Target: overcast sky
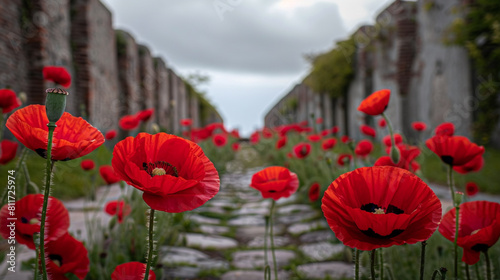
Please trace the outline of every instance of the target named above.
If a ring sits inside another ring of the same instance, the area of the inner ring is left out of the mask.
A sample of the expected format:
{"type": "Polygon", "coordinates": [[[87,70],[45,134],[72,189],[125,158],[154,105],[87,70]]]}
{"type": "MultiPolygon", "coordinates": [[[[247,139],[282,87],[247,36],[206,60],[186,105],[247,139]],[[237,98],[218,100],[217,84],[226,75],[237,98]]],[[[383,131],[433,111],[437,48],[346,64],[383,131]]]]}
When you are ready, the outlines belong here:
{"type": "Polygon", "coordinates": [[[115,28],[123,29],[131,33],[139,43],[149,46],[154,55],[160,56],[179,74],[183,76],[196,72],[210,76],[209,84],[200,88],[207,92],[208,99],[217,107],[229,128],[239,128],[242,135],[249,135],[253,130],[262,127],[264,116],[268,109],[302,79],[309,69],[309,65],[303,57],[307,54],[323,52],[334,46],[334,42],[345,38],[363,24],[373,23],[375,15],[393,1],[385,0],[138,0],[134,1],[114,0],[102,0],[113,13],[115,28]]]}

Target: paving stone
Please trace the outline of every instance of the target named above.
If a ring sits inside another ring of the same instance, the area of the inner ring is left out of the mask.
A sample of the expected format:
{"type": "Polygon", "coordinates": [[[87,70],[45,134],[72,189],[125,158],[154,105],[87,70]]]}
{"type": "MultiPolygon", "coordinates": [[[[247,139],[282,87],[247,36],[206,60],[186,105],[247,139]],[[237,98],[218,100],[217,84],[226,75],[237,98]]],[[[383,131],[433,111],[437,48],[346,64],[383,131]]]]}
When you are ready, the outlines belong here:
{"type": "Polygon", "coordinates": [[[194,214],[190,216],[189,215],[188,219],[198,223],[201,224],[205,224],[218,225],[220,224],[220,220],[219,219],[206,217],[199,215],[194,214]]]}
{"type": "MultiPolygon", "coordinates": [[[[241,240],[246,243],[247,242],[253,239],[258,236],[264,236],[265,232],[265,226],[243,226],[241,227],[237,227],[236,230],[236,236],[238,240],[241,240]]],[[[273,226],[273,233],[275,236],[284,234],[285,230],[285,229],[284,225],[280,224],[276,224],[278,225],[273,226]]]]}
{"type": "Polygon", "coordinates": [[[240,226],[259,225],[265,225],[265,219],[263,216],[257,215],[254,215],[250,216],[242,216],[232,219],[228,221],[228,224],[232,226],[240,226]]]}
{"type": "MultiPolygon", "coordinates": [[[[264,273],[265,272],[261,271],[238,270],[234,271],[230,271],[226,273],[221,276],[221,280],[260,280],[264,279],[264,273]]],[[[278,271],[278,279],[289,279],[289,273],[284,271],[278,271]]],[[[271,273],[271,279],[275,279],[274,277],[274,273],[271,273]]]]}
{"type": "MultiPolygon", "coordinates": [[[[265,265],[265,259],[264,250],[252,250],[248,251],[242,251],[233,253],[232,257],[233,257],[232,265],[237,268],[244,269],[263,268],[265,265]]],[[[276,260],[278,268],[280,268],[288,264],[291,260],[295,258],[295,252],[288,250],[275,250],[276,260]]],[[[268,257],[269,265],[273,268],[272,254],[271,250],[268,250],[268,257]]]]}
{"type": "Polygon", "coordinates": [[[320,263],[315,263],[300,265],[296,268],[298,272],[304,275],[305,279],[323,279],[328,276],[334,279],[345,278],[350,278],[354,277],[354,272],[353,265],[342,262],[324,262],[320,263]]]}
{"type": "Polygon", "coordinates": [[[224,226],[208,225],[201,225],[199,229],[203,233],[211,235],[218,234],[222,234],[227,233],[229,232],[229,228],[224,226]]]}
{"type": "Polygon", "coordinates": [[[292,203],[295,203],[297,201],[298,197],[296,194],[294,194],[287,198],[281,198],[275,202],[279,205],[284,205],[292,203]]]}
{"type": "Polygon", "coordinates": [[[220,200],[214,200],[212,201],[207,202],[207,205],[215,207],[226,208],[234,208],[238,206],[228,201],[220,200]]]}
{"type": "Polygon", "coordinates": [[[303,243],[312,243],[324,241],[333,241],[337,240],[333,233],[330,229],[326,229],[328,230],[313,231],[313,232],[306,233],[300,236],[300,242],[303,243]]]}
{"type": "Polygon", "coordinates": [[[225,210],[220,207],[213,206],[209,206],[205,207],[203,206],[198,208],[197,208],[192,211],[195,212],[199,213],[206,212],[207,212],[219,214],[227,214],[226,210],[225,210]]]}
{"type": "Polygon", "coordinates": [[[299,250],[305,255],[311,259],[315,261],[323,261],[327,260],[340,253],[344,251],[345,246],[341,244],[332,244],[328,242],[317,242],[319,243],[306,244],[299,246],[299,250]]]}
{"type": "Polygon", "coordinates": [[[185,265],[187,264],[198,267],[204,269],[218,268],[222,268],[226,269],[229,267],[229,263],[225,261],[221,260],[217,260],[212,258],[204,253],[194,249],[181,247],[171,247],[165,246],[161,248],[161,254],[163,257],[161,261],[164,265],[169,266],[174,266],[177,264],[181,264],[185,265]]]}
{"type": "Polygon", "coordinates": [[[192,247],[197,247],[203,249],[224,249],[235,248],[238,244],[236,240],[226,237],[212,235],[208,235],[192,233],[185,233],[187,234],[182,234],[180,238],[184,239],[185,237],[187,246],[192,247]]]}
{"type": "Polygon", "coordinates": [[[289,205],[283,206],[278,208],[278,213],[281,214],[288,214],[300,212],[309,212],[313,211],[313,209],[310,205],[302,204],[291,204],[293,205],[289,205]]]}
{"type": "Polygon", "coordinates": [[[288,214],[278,217],[278,221],[285,224],[292,224],[297,223],[311,219],[316,218],[320,215],[318,211],[310,211],[308,212],[299,213],[293,214],[288,214]]]}
{"type": "Polygon", "coordinates": [[[296,235],[318,229],[326,228],[329,226],[328,225],[325,220],[316,220],[318,221],[314,221],[305,223],[300,223],[294,224],[288,227],[288,232],[293,235],[296,235]]]}
{"type": "Polygon", "coordinates": [[[257,209],[264,208],[269,209],[271,204],[271,201],[268,199],[264,200],[262,200],[258,202],[252,202],[246,203],[241,206],[242,210],[244,208],[259,208],[257,209]]]}
{"type": "MultiPolygon", "coordinates": [[[[291,239],[289,237],[283,236],[275,236],[274,238],[274,242],[275,248],[285,246],[291,243],[291,239]]],[[[249,248],[250,247],[260,247],[264,248],[264,239],[263,235],[255,238],[248,243],[249,248]]],[[[268,245],[269,246],[271,245],[269,236],[267,239],[268,245]]]]}
{"type": "Polygon", "coordinates": [[[181,266],[180,267],[166,268],[165,267],[165,271],[164,275],[166,275],[166,279],[168,280],[189,279],[198,279],[198,276],[202,269],[197,267],[181,266]]]}
{"type": "Polygon", "coordinates": [[[96,193],[96,201],[90,201],[86,198],[81,198],[69,201],[63,201],[64,206],[70,211],[81,211],[85,209],[100,209],[104,206],[99,204],[99,199],[100,201],[104,195],[106,197],[102,200],[106,202],[112,200],[116,200],[120,197],[122,193],[120,187],[118,183],[109,186],[105,186],[99,187],[96,193]]]}
{"type": "Polygon", "coordinates": [[[268,207],[250,208],[246,207],[242,207],[242,208],[232,212],[235,215],[247,215],[252,214],[259,215],[263,216],[268,214],[269,213],[269,209],[268,207]]]}

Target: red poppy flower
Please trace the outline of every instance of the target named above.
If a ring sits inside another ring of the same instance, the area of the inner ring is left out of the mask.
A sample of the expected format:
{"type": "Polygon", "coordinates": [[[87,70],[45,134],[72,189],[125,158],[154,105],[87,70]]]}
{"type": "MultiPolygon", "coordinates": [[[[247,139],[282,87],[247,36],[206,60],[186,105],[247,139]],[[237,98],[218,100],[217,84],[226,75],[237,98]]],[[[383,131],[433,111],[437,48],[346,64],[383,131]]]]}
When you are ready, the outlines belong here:
{"type": "Polygon", "coordinates": [[[48,80],[58,84],[65,88],[69,88],[71,84],[71,76],[68,72],[64,67],[50,66],[45,66],[43,69],[43,76],[45,80],[48,80]]]}
{"type": "Polygon", "coordinates": [[[322,124],[323,122],[323,118],[320,117],[316,119],[316,124],[322,124]]]}
{"type": "MultiPolygon", "coordinates": [[[[378,159],[374,164],[374,166],[390,166],[397,167],[411,171],[416,172],[421,167],[414,160],[420,153],[418,147],[401,144],[397,146],[400,151],[401,156],[400,161],[396,164],[392,162],[392,159],[388,156],[383,156],[378,159]]],[[[387,148],[387,152],[390,153],[390,148],[387,148]]]]}
{"type": "Polygon", "coordinates": [[[293,147],[293,151],[295,156],[300,159],[302,159],[308,156],[311,150],[311,145],[308,143],[299,143],[293,147]]]}
{"type": "Polygon", "coordinates": [[[236,129],[232,130],[230,133],[234,138],[239,139],[240,137],[239,131],[236,129]]]}
{"type": "Polygon", "coordinates": [[[370,154],[373,149],[373,145],[371,141],[365,139],[358,142],[357,146],[355,148],[355,154],[361,157],[364,157],[370,154]]]}
{"type": "Polygon", "coordinates": [[[119,121],[119,126],[124,130],[133,130],[137,128],[139,126],[140,122],[140,121],[136,116],[132,115],[124,115],[119,121]]]}
{"type": "Polygon", "coordinates": [[[340,131],[339,130],[338,126],[334,126],[332,129],[332,134],[336,134],[340,131]]]}
{"type": "Polygon", "coordinates": [[[87,171],[90,170],[94,169],[95,165],[94,161],[90,159],[86,159],[81,162],[81,167],[82,169],[87,171]]]}
{"type": "Polygon", "coordinates": [[[240,150],[240,144],[238,142],[234,142],[236,143],[233,143],[231,147],[232,147],[232,150],[236,152],[236,151],[240,150]]]}
{"type": "Polygon", "coordinates": [[[105,212],[110,215],[115,216],[113,215],[117,215],[118,221],[120,223],[122,223],[124,217],[129,215],[131,211],[131,207],[123,201],[119,201],[116,200],[108,202],[105,206],[105,212]]]}
{"type": "Polygon", "coordinates": [[[383,166],[360,168],[342,175],[333,182],[324,194],[322,201],[322,209],[328,223],[338,239],[351,248],[368,251],[382,247],[389,247],[394,245],[409,244],[427,240],[435,231],[441,218],[441,203],[432,190],[419,178],[410,172],[399,168],[383,166]]]}
{"type": "Polygon", "coordinates": [[[299,126],[306,127],[308,126],[308,121],[306,120],[304,121],[302,121],[298,123],[299,126]]]}
{"type": "MultiPolygon", "coordinates": [[[[113,272],[111,276],[111,280],[143,280],[146,270],[146,264],[138,262],[129,262],[117,266],[113,272]]],[[[148,280],[156,280],[156,276],[154,271],[150,270],[149,273],[148,280]]]]}
{"type": "Polygon", "coordinates": [[[276,149],[278,149],[278,150],[282,148],[286,145],[287,141],[287,137],[286,136],[282,136],[284,137],[281,137],[277,140],[276,145],[276,149]]]}
{"type": "MultiPolygon", "coordinates": [[[[462,261],[470,265],[477,263],[480,258],[480,253],[485,251],[496,243],[500,236],[500,204],[494,202],[482,201],[473,201],[460,204],[459,217],[459,228],[457,244],[464,249],[463,254],[462,261]]],[[[439,229],[439,232],[450,241],[454,242],[455,232],[455,224],[456,210],[453,208],[443,216],[439,229]]]]}
{"type": "Polygon", "coordinates": [[[328,129],[323,130],[321,131],[320,135],[324,137],[330,134],[330,130],[328,129]]]}
{"type": "Polygon", "coordinates": [[[219,190],[220,180],[217,172],[213,164],[205,155],[200,147],[193,142],[176,136],[163,133],[152,135],[145,133],[141,133],[134,138],[129,137],[119,142],[114,149],[112,163],[114,170],[124,181],[142,191],[144,201],[153,209],[173,213],[188,211],[197,208],[216,195],[219,190]]]}
{"type": "Polygon", "coordinates": [[[273,135],[272,130],[268,128],[264,128],[262,131],[262,136],[267,139],[267,138],[271,138],[273,135]]]}
{"type": "Polygon", "coordinates": [[[474,143],[470,142],[468,138],[461,136],[434,136],[426,141],[426,146],[441,158],[441,160],[447,164],[454,166],[458,166],[465,165],[476,157],[482,155],[484,152],[484,146],[479,146],[474,143]]]}
{"type": "Polygon", "coordinates": [[[191,126],[192,124],[192,119],[181,119],[180,122],[181,125],[184,126],[191,126]]]}
{"type": "Polygon", "coordinates": [[[345,166],[345,164],[350,162],[352,159],[352,155],[348,154],[341,154],[338,158],[337,163],[341,166],[345,166]]]}
{"type": "Polygon", "coordinates": [[[308,138],[309,141],[313,142],[317,142],[321,140],[321,136],[320,135],[312,134],[314,135],[309,135],[308,138]]]}
{"type": "MultiPolygon", "coordinates": [[[[420,151],[418,147],[414,146],[406,145],[402,144],[398,144],[397,147],[400,152],[400,161],[396,164],[394,164],[389,156],[382,156],[375,162],[374,166],[392,166],[401,168],[415,172],[419,169],[418,162],[415,166],[415,159],[420,155],[420,151]],[[414,168],[417,167],[417,169],[414,168]]],[[[390,154],[390,149],[388,146],[386,149],[387,154],[390,154]]]]}
{"type": "Polygon", "coordinates": [[[357,110],[361,111],[369,115],[373,115],[374,116],[382,114],[384,112],[388,105],[390,97],[390,90],[386,89],[382,89],[373,93],[362,101],[357,110]]]}
{"type": "MultiPolygon", "coordinates": [[[[8,239],[11,234],[12,229],[15,231],[15,237],[18,243],[27,245],[30,249],[35,249],[35,245],[33,241],[33,233],[40,233],[40,223],[44,196],[41,194],[29,194],[15,202],[15,216],[10,215],[9,204],[4,205],[0,211],[0,233],[4,239],[8,239]],[[16,224],[15,228],[9,228],[8,225],[12,222],[10,218],[16,218],[16,224]]],[[[68,211],[60,201],[53,197],[49,197],[46,218],[46,226],[45,231],[46,237],[45,241],[51,241],[56,240],[67,233],[70,223],[68,211]]]]}
{"type": "Polygon", "coordinates": [[[416,131],[422,131],[426,130],[427,126],[424,122],[413,122],[412,124],[412,128],[416,131]]]}
{"type": "Polygon", "coordinates": [[[106,132],[105,137],[106,140],[111,140],[115,138],[117,134],[116,130],[108,130],[110,131],[106,132]]]}
{"type": "Polygon", "coordinates": [[[347,136],[345,135],[341,137],[341,141],[346,144],[348,142],[352,140],[347,136]]]}
{"type": "Polygon", "coordinates": [[[250,139],[251,144],[257,144],[259,142],[260,138],[260,134],[257,132],[255,132],[251,134],[250,139]]]}
{"type": "Polygon", "coordinates": [[[455,128],[453,123],[443,123],[436,127],[435,131],[435,135],[449,136],[453,136],[455,128]]]}
{"type": "Polygon", "coordinates": [[[476,195],[479,191],[479,188],[476,183],[472,182],[468,182],[466,185],[466,192],[468,196],[472,196],[476,195]]]}
{"type": "Polygon", "coordinates": [[[7,140],[2,140],[0,143],[0,165],[4,165],[6,164],[15,158],[18,147],[18,143],[13,141],[7,140]]]}
{"type": "Polygon", "coordinates": [[[289,197],[298,189],[299,183],[297,175],[286,168],[277,166],[271,166],[273,167],[268,167],[254,174],[252,178],[250,186],[255,189],[259,190],[261,193],[263,198],[272,198],[273,200],[277,200],[283,197],[289,197]]]}
{"type": "Polygon", "coordinates": [[[213,136],[212,140],[215,146],[220,147],[222,147],[226,145],[227,141],[227,136],[224,134],[217,134],[213,136]]]}
{"type": "Polygon", "coordinates": [[[325,139],[322,143],[322,149],[324,150],[328,150],[333,149],[336,144],[337,140],[334,138],[328,138],[330,139],[325,139]]]}
{"type": "Polygon", "coordinates": [[[14,91],[13,91],[9,89],[0,89],[0,114],[5,114],[10,112],[21,105],[21,101],[17,97],[14,91]]]}
{"type": "Polygon", "coordinates": [[[319,199],[320,191],[320,187],[319,183],[315,183],[311,185],[308,193],[309,199],[312,203],[313,202],[319,199]]]}
{"type": "Polygon", "coordinates": [[[108,185],[110,185],[118,182],[122,180],[121,179],[117,174],[112,166],[106,165],[104,165],[99,168],[100,175],[106,183],[108,185]]]}
{"type": "Polygon", "coordinates": [[[146,122],[151,118],[154,113],[154,109],[152,108],[148,109],[146,109],[138,112],[136,115],[136,117],[139,121],[146,122]]]}
{"type": "MultiPolygon", "coordinates": [[[[53,137],[52,156],[52,160],[69,160],[81,157],[91,152],[100,146],[105,141],[102,133],[80,117],[74,117],[65,111],[57,123],[53,137]]],[[[42,157],[46,157],[47,144],[48,140],[48,129],[47,124],[49,123],[44,105],[30,105],[14,112],[7,121],[6,125],[16,138],[28,148],[36,152],[42,157]]]]}
{"type": "MultiPolygon", "coordinates": [[[[386,147],[391,147],[392,145],[391,136],[389,135],[387,135],[382,138],[382,141],[386,147]]],[[[397,133],[394,134],[394,139],[396,143],[396,145],[398,145],[402,143],[403,139],[401,135],[397,133]]]]}
{"type": "Polygon", "coordinates": [[[67,233],[60,238],[47,244],[46,247],[45,252],[47,256],[46,258],[47,274],[50,275],[50,279],[55,280],[69,280],[64,274],[71,273],[80,279],[84,279],[90,269],[89,264],[88,252],[83,243],[74,238],[69,234],[67,233]]]}
{"type": "Polygon", "coordinates": [[[386,127],[386,120],[383,118],[381,118],[378,123],[379,127],[384,128],[386,127]]]}
{"type": "Polygon", "coordinates": [[[466,174],[470,172],[476,172],[482,169],[482,168],[484,164],[484,159],[482,155],[478,155],[480,156],[477,156],[473,159],[465,164],[460,166],[454,166],[453,169],[457,172],[462,174],[466,174]]]}
{"type": "Polygon", "coordinates": [[[368,136],[375,137],[376,135],[376,131],[372,127],[365,125],[361,125],[360,129],[362,133],[368,136]]]}

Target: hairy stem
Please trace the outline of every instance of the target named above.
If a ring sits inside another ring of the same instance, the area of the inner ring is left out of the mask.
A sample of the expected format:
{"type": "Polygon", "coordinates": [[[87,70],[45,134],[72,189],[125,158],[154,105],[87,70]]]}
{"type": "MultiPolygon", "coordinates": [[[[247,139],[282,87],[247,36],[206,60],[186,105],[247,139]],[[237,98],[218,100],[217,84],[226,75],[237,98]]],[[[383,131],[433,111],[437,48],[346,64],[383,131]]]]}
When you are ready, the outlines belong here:
{"type": "Polygon", "coordinates": [[[270,221],[270,235],[271,249],[273,260],[274,271],[275,279],[278,280],[278,271],[275,253],[274,246],[273,226],[273,219],[275,204],[275,200],[272,200],[269,217],[270,221]]]}
{"type": "Polygon", "coordinates": [[[424,279],[425,267],[425,251],[427,243],[428,242],[424,241],[422,242],[421,243],[421,255],[420,272],[420,280],[422,280],[424,279]]]}
{"type": "Polygon", "coordinates": [[[55,122],[47,124],[49,132],[48,133],[48,141],[46,167],[46,178],[44,194],[44,199],[43,203],[41,220],[39,241],[40,247],[40,254],[42,273],[42,279],[47,280],[47,275],[45,259],[45,252],[44,248],[45,244],[45,229],[46,215],[51,184],[52,172],[54,164],[51,159],[52,153],[51,154],[52,146],[52,140],[54,131],[56,127],[55,122]]]}
{"type": "Polygon", "coordinates": [[[154,225],[154,216],[155,210],[151,208],[150,210],[149,225],[148,229],[149,231],[148,241],[149,243],[148,248],[148,252],[146,268],[144,279],[144,280],[148,280],[149,277],[149,273],[152,262],[154,247],[153,233],[154,225]]]}

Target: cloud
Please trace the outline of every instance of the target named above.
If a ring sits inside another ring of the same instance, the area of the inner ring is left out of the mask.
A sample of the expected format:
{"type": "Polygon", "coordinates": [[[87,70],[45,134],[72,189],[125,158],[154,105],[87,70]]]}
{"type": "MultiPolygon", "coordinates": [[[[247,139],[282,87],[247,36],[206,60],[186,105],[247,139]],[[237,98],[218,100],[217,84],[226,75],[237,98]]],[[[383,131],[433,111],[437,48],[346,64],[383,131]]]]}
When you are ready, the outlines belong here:
{"type": "Polygon", "coordinates": [[[207,1],[149,0],[137,1],[107,0],[104,2],[113,8],[118,27],[130,30],[139,41],[151,46],[154,53],[160,53],[176,67],[247,73],[275,74],[280,75],[298,73],[308,65],[303,58],[305,53],[323,51],[332,46],[334,41],[343,37],[345,32],[336,3],[320,2],[291,10],[276,8],[277,0],[223,0],[207,1]],[[215,1],[236,4],[223,14],[222,21],[213,5],[215,1]]]}

